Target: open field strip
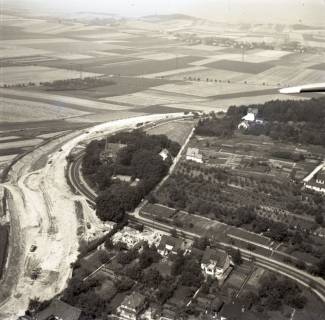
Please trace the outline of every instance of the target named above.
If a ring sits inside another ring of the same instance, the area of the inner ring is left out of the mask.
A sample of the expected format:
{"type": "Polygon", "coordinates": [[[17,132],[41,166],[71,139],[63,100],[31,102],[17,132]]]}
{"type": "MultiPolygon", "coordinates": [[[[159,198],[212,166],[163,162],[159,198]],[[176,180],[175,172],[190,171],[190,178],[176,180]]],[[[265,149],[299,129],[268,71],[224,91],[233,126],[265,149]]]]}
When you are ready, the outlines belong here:
{"type": "Polygon", "coordinates": [[[9,98],[2,97],[0,104],[0,112],[1,116],[0,120],[3,122],[19,122],[48,120],[61,119],[78,116],[85,115],[89,113],[87,112],[64,107],[58,105],[26,100],[13,99],[9,98]]]}
{"type": "Polygon", "coordinates": [[[46,55],[48,56],[59,59],[68,60],[74,60],[89,59],[94,58],[94,56],[88,55],[88,52],[87,53],[87,55],[83,54],[73,53],[50,53],[46,55]]]}
{"type": "Polygon", "coordinates": [[[64,133],[67,133],[67,130],[63,130],[65,131],[60,131],[54,132],[43,134],[36,136],[39,138],[48,139],[46,138],[51,138],[64,133]]]}
{"type": "Polygon", "coordinates": [[[161,104],[180,102],[186,102],[186,101],[190,102],[201,101],[203,98],[196,98],[191,96],[189,97],[184,97],[176,95],[171,94],[164,94],[164,93],[148,89],[143,91],[130,94],[126,95],[110,97],[104,98],[100,100],[104,100],[112,101],[118,103],[124,103],[136,106],[147,106],[161,104]]]}
{"type": "Polygon", "coordinates": [[[7,95],[19,97],[35,99],[37,102],[37,99],[43,99],[49,101],[49,103],[55,105],[59,103],[64,103],[83,107],[89,109],[90,112],[92,108],[93,109],[99,109],[108,111],[113,110],[119,111],[120,110],[126,110],[131,108],[128,107],[112,104],[102,102],[98,101],[84,99],[66,96],[57,95],[53,94],[37,92],[33,91],[26,91],[10,89],[6,89],[0,88],[0,95],[7,95]]]}
{"type": "Polygon", "coordinates": [[[141,75],[141,77],[150,78],[157,78],[166,77],[166,78],[171,76],[185,73],[195,71],[205,70],[207,68],[203,67],[197,66],[192,67],[190,66],[191,67],[179,68],[179,69],[177,68],[172,70],[160,72],[149,74],[141,75]]]}
{"type": "Polygon", "coordinates": [[[1,42],[0,47],[0,59],[7,58],[11,58],[28,56],[45,55],[50,54],[50,52],[46,50],[29,48],[24,46],[7,45],[3,45],[1,42]]]}
{"type": "Polygon", "coordinates": [[[38,144],[44,140],[40,139],[27,139],[29,140],[24,140],[9,142],[0,142],[0,150],[3,150],[13,148],[18,148],[25,147],[34,146],[38,144]]]}
{"type": "Polygon", "coordinates": [[[158,86],[151,89],[156,90],[163,91],[173,93],[187,94],[194,95],[200,97],[205,97],[214,96],[220,94],[224,94],[245,92],[252,91],[261,90],[265,89],[265,86],[248,84],[240,83],[242,84],[236,83],[229,84],[227,83],[218,83],[212,82],[214,83],[202,81],[200,82],[188,82],[180,84],[167,84],[158,86]]]}
{"type": "Polygon", "coordinates": [[[20,45],[27,46],[35,44],[42,44],[46,46],[46,45],[50,44],[65,43],[66,45],[81,42],[79,41],[74,39],[66,38],[42,38],[38,39],[21,39],[3,40],[1,41],[1,45],[20,45]]]}
{"type": "Polygon", "coordinates": [[[89,115],[77,117],[70,118],[66,120],[67,122],[76,123],[85,123],[83,122],[92,123],[97,123],[105,121],[111,121],[125,119],[139,116],[147,114],[151,112],[137,112],[129,111],[125,110],[127,111],[110,111],[106,113],[97,114],[99,113],[97,113],[89,115]]]}
{"type": "Polygon", "coordinates": [[[244,82],[248,77],[247,73],[243,73],[234,71],[230,71],[221,69],[215,69],[203,67],[192,68],[188,68],[188,70],[184,69],[185,72],[164,77],[170,80],[184,80],[184,78],[189,79],[190,76],[192,80],[200,79],[200,81],[206,81],[207,77],[210,80],[225,81],[229,80],[234,81],[240,81],[244,82]]]}
{"type": "Polygon", "coordinates": [[[147,54],[139,56],[140,57],[144,59],[154,60],[159,61],[172,59],[176,59],[181,57],[185,57],[188,55],[184,55],[178,54],[176,55],[172,53],[164,52],[162,53],[155,53],[147,54]]]}
{"type": "Polygon", "coordinates": [[[319,70],[305,69],[300,66],[277,66],[258,74],[253,76],[247,77],[247,82],[255,81],[257,83],[278,84],[276,83],[287,84],[298,84],[320,82],[324,82],[325,78],[325,70],[319,70]]]}
{"type": "MultiPolygon", "coordinates": [[[[79,71],[38,66],[14,66],[10,67],[2,67],[0,70],[1,74],[0,81],[0,86],[20,84],[32,82],[38,84],[42,82],[49,82],[59,80],[71,79],[75,79],[80,77],[80,73],[79,71]]],[[[97,73],[83,72],[83,77],[95,77],[102,75],[97,73]]]]}
{"type": "Polygon", "coordinates": [[[18,136],[2,136],[4,137],[0,137],[0,144],[1,142],[1,141],[8,140],[13,140],[21,138],[18,136]]]}
{"type": "Polygon", "coordinates": [[[9,154],[11,155],[6,155],[0,156],[0,163],[8,162],[15,158],[17,155],[18,154],[9,154]]]}
{"type": "Polygon", "coordinates": [[[299,96],[290,96],[279,94],[268,94],[270,95],[250,96],[245,96],[236,98],[218,99],[212,100],[208,102],[202,102],[198,104],[204,108],[205,107],[211,107],[215,104],[216,108],[220,108],[225,109],[225,110],[231,106],[238,106],[252,104],[259,104],[264,103],[268,101],[275,100],[302,100],[309,99],[299,96]]]}

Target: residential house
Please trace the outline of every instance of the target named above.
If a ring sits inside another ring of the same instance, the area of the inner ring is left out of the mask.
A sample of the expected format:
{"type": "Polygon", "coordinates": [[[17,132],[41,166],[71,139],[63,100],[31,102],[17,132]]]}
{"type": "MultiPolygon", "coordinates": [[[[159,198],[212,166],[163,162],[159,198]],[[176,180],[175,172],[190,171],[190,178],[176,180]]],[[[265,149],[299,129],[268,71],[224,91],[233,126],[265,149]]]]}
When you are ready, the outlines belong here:
{"type": "Polygon", "coordinates": [[[169,256],[167,255],[172,254],[176,255],[177,254],[179,250],[183,250],[184,248],[183,242],[182,239],[176,238],[171,236],[163,235],[161,238],[161,240],[157,249],[158,253],[163,256],[169,256]]]}
{"type": "Polygon", "coordinates": [[[54,299],[50,304],[50,305],[43,310],[38,313],[35,317],[35,320],[53,320],[51,319],[60,320],[79,320],[81,316],[81,310],[66,303],[60,300],[56,299],[54,299]]]}
{"type": "Polygon", "coordinates": [[[199,163],[203,163],[203,155],[201,154],[200,153],[198,148],[188,148],[187,151],[186,156],[186,160],[194,161],[195,162],[199,163]]]}
{"type": "Polygon", "coordinates": [[[230,266],[230,258],[227,252],[217,249],[215,249],[207,248],[204,253],[202,259],[201,264],[201,268],[205,276],[205,277],[209,277],[218,279],[222,279],[226,273],[230,266]]]}
{"type": "Polygon", "coordinates": [[[131,320],[135,320],[139,319],[140,314],[143,312],[146,306],[146,301],[145,297],[141,294],[136,292],[132,292],[131,294],[125,297],[125,298],[117,310],[120,319],[131,320]]]}
{"type": "Polygon", "coordinates": [[[170,154],[168,150],[167,149],[163,149],[159,154],[164,161],[170,157],[170,154]]]}

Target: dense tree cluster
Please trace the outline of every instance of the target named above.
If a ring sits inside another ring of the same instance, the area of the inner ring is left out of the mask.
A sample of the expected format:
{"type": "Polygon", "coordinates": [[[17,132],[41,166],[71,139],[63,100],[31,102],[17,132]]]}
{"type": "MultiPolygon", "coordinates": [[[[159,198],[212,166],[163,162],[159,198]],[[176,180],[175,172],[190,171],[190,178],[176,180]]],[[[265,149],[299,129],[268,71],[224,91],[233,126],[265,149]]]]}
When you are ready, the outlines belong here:
{"type": "MultiPolygon", "coordinates": [[[[287,141],[296,143],[320,145],[325,146],[325,98],[320,98],[318,99],[304,100],[298,101],[294,100],[280,101],[279,100],[271,101],[258,105],[252,105],[248,107],[258,108],[259,112],[258,116],[267,122],[262,126],[253,126],[245,132],[248,134],[264,134],[276,140],[287,141]]],[[[225,120],[229,118],[239,121],[242,116],[246,114],[248,106],[242,106],[238,108],[234,107],[230,107],[228,111],[225,120]]]]}
{"type": "Polygon", "coordinates": [[[206,136],[230,137],[234,134],[234,131],[238,125],[237,120],[231,117],[226,117],[221,119],[216,117],[214,113],[212,113],[211,116],[203,119],[200,119],[196,128],[195,132],[197,135],[206,136]]]}
{"type": "Polygon", "coordinates": [[[43,82],[42,84],[44,87],[45,85],[47,90],[52,91],[59,91],[74,90],[87,89],[116,84],[113,80],[91,77],[86,77],[84,78],[68,79],[60,80],[56,80],[52,82],[43,82]]]}
{"type": "Polygon", "coordinates": [[[172,159],[163,160],[159,153],[162,149],[166,148],[172,156],[176,156],[180,148],[179,144],[170,140],[165,135],[148,135],[144,132],[140,130],[135,130],[131,132],[121,132],[108,138],[108,142],[125,144],[126,146],[120,149],[117,154],[115,162],[107,162],[101,161],[100,156],[105,147],[106,140],[90,142],[87,146],[82,166],[83,172],[89,182],[98,189],[99,193],[98,197],[96,201],[97,214],[103,221],[110,220],[116,222],[122,221],[126,212],[134,209],[139,203],[157,184],[167,173],[172,159]],[[113,175],[118,175],[118,174],[130,176],[132,180],[141,179],[136,185],[132,186],[128,183],[112,179],[113,175]]]}
{"type": "Polygon", "coordinates": [[[258,293],[259,300],[258,304],[262,306],[267,310],[276,310],[280,309],[283,305],[287,305],[293,308],[298,309],[302,309],[307,301],[305,296],[303,296],[302,291],[297,284],[293,281],[282,277],[278,277],[274,275],[270,275],[262,278],[260,282],[260,287],[258,293]]]}

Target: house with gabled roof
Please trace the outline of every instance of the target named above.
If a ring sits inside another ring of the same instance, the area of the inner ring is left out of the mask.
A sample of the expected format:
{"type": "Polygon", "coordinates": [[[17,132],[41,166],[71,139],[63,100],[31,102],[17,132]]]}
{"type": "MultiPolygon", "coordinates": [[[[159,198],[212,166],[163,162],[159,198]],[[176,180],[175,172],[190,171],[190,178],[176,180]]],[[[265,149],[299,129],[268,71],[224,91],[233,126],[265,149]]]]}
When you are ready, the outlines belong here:
{"type": "Polygon", "coordinates": [[[141,294],[137,292],[132,292],[130,295],[126,296],[117,310],[120,319],[131,320],[135,320],[139,319],[140,314],[143,312],[146,306],[146,297],[141,294]]]}
{"type": "Polygon", "coordinates": [[[222,279],[223,277],[226,273],[230,266],[230,258],[227,252],[223,251],[223,250],[207,248],[204,253],[201,262],[201,267],[203,274],[204,272],[205,277],[209,277],[218,279],[222,279]]]}
{"type": "Polygon", "coordinates": [[[167,255],[172,254],[176,255],[178,252],[179,251],[184,249],[184,244],[182,239],[173,237],[171,236],[163,235],[161,238],[161,240],[157,249],[158,253],[163,256],[169,256],[167,255]]]}

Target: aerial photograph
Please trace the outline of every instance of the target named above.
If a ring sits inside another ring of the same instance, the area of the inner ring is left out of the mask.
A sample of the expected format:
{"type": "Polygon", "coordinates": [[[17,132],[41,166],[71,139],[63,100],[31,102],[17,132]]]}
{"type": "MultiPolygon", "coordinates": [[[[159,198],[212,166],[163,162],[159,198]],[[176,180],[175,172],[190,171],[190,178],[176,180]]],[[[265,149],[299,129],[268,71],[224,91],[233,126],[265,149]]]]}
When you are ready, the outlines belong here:
{"type": "Polygon", "coordinates": [[[0,320],[325,320],[325,0],[4,0],[0,0],[0,320]]]}

